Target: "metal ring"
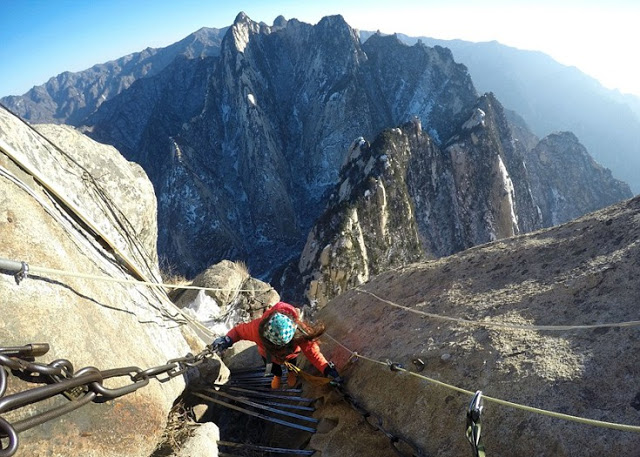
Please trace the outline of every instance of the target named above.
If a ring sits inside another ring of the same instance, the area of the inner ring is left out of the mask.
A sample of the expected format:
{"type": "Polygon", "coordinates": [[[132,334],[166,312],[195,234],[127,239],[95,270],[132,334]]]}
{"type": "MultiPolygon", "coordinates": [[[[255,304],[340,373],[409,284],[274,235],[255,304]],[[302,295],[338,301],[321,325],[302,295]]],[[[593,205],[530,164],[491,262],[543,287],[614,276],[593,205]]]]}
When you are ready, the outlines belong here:
{"type": "Polygon", "coordinates": [[[1,397],[5,394],[7,386],[7,373],[2,365],[1,367],[0,365],[0,397],[1,397]]]}
{"type": "Polygon", "coordinates": [[[401,456],[420,457],[424,457],[423,452],[413,443],[408,440],[403,438],[399,438],[398,440],[394,442],[392,441],[391,445],[396,453],[401,456]],[[405,445],[411,448],[412,450],[411,454],[407,454],[406,452],[401,451],[398,447],[398,445],[405,445]]]}
{"type": "Polygon", "coordinates": [[[74,369],[73,365],[69,360],[65,359],[56,359],[48,365],[55,368],[61,368],[61,374],[65,374],[67,378],[68,377],[72,377],[74,373],[74,369]]]}
{"type": "Polygon", "coordinates": [[[2,449],[0,443],[0,457],[9,457],[13,456],[16,452],[18,448],[18,435],[12,426],[7,421],[0,417],[0,431],[7,435],[9,440],[9,444],[6,449],[2,449]]]}
{"type": "Polygon", "coordinates": [[[369,412],[368,416],[364,417],[365,422],[374,430],[382,430],[382,424],[383,422],[381,417],[376,414],[370,413],[369,412]],[[373,418],[377,421],[377,425],[371,423],[369,419],[369,418],[373,418]]]}
{"type": "Polygon", "coordinates": [[[146,377],[149,378],[154,377],[160,374],[166,373],[177,368],[177,363],[173,363],[160,366],[149,368],[133,376],[132,379],[133,381],[137,381],[146,377]]]}

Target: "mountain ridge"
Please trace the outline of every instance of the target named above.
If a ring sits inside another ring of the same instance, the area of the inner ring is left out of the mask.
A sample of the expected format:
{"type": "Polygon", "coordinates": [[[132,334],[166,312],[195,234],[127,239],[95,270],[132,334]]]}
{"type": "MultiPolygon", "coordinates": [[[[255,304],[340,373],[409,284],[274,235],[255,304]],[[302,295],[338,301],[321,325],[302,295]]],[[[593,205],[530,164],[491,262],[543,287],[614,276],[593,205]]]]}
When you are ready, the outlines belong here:
{"type": "MultiPolygon", "coordinates": [[[[506,108],[518,112],[537,136],[543,137],[556,131],[573,131],[598,162],[611,169],[617,177],[629,183],[636,194],[640,191],[640,97],[622,94],[618,91],[606,89],[594,78],[573,67],[560,64],[543,52],[523,50],[504,45],[496,41],[474,43],[462,40],[443,40],[427,37],[412,37],[398,32],[397,38],[410,45],[419,42],[433,46],[438,45],[450,48],[456,60],[467,66],[474,82],[480,92],[494,92],[506,108]]],[[[361,38],[365,41],[375,33],[361,31],[361,38]]]]}
{"type": "MultiPolygon", "coordinates": [[[[225,258],[246,260],[262,279],[302,251],[306,236],[323,209],[329,192],[338,180],[341,165],[353,139],[362,136],[373,138],[383,129],[399,126],[417,116],[433,143],[444,145],[471,113],[470,109],[477,101],[477,93],[466,67],[455,61],[449,49],[418,44],[409,47],[393,36],[375,35],[364,43],[340,15],[323,18],[316,26],[278,17],[273,26],[254,22],[242,12],[221,39],[217,55],[192,59],[181,55],[151,76],[139,79],[103,103],[87,119],[81,128],[96,140],[115,145],[127,159],[140,163],[151,178],[158,196],[159,226],[159,252],[182,272],[190,276],[225,258]]],[[[506,125],[501,125],[495,145],[509,149],[518,140],[506,125]]],[[[511,183],[522,188],[515,194],[516,200],[529,198],[526,183],[518,179],[511,183]]],[[[523,168],[515,162],[510,169],[523,168]]],[[[472,134],[466,142],[478,140],[472,134]]],[[[524,139],[526,127],[519,128],[524,139]]]]}

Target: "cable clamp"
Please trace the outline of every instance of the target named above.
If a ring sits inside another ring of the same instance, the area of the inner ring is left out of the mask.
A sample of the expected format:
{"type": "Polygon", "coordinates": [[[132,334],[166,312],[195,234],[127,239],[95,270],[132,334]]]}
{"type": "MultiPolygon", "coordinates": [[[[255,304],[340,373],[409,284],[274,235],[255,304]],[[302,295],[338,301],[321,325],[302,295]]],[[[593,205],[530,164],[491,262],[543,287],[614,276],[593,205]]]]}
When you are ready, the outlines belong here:
{"type": "Polygon", "coordinates": [[[395,372],[404,370],[404,366],[400,363],[396,362],[393,362],[390,360],[388,358],[386,362],[389,367],[391,371],[395,372]]]}
{"type": "Polygon", "coordinates": [[[27,263],[23,261],[22,263],[21,261],[21,268],[14,276],[17,285],[19,285],[21,281],[27,278],[28,277],[29,267],[27,263]]]}
{"type": "Polygon", "coordinates": [[[483,409],[482,402],[482,391],[478,390],[475,394],[471,402],[467,411],[467,419],[466,436],[472,447],[473,455],[475,457],[485,457],[485,451],[484,446],[480,443],[481,429],[481,425],[480,421],[483,409]]]}
{"type": "Polygon", "coordinates": [[[422,372],[424,370],[425,366],[425,365],[424,361],[420,358],[416,358],[412,360],[412,362],[416,368],[416,369],[418,372],[422,372]]]}

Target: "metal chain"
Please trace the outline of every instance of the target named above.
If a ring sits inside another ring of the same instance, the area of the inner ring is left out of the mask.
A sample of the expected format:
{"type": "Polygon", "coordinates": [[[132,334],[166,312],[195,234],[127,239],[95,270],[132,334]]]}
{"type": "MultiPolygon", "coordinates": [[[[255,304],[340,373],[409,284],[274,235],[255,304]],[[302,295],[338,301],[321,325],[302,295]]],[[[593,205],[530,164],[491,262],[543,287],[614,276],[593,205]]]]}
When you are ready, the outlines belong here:
{"type": "Polygon", "coordinates": [[[343,384],[333,384],[337,391],[343,398],[356,412],[362,416],[366,424],[370,426],[375,431],[379,431],[389,438],[392,448],[396,454],[402,457],[425,457],[425,454],[414,443],[407,439],[399,436],[391,432],[384,427],[382,417],[375,413],[370,412],[365,408],[350,394],[347,391],[343,384]]]}
{"type": "Polygon", "coordinates": [[[70,401],[60,406],[11,423],[0,416],[0,439],[9,441],[6,449],[0,440],[0,457],[12,457],[18,449],[18,434],[41,424],[69,413],[91,402],[102,402],[129,394],[147,385],[152,378],[163,383],[187,372],[190,368],[198,366],[215,353],[209,345],[200,353],[169,360],[166,364],[144,370],[134,366],[103,370],[90,366],[75,371],[71,362],[65,359],[58,359],[48,364],[36,363],[34,358],[44,355],[49,349],[47,342],[16,347],[0,347],[0,415],[30,405],[46,400],[60,394],[66,396],[70,401]],[[8,377],[7,370],[11,370],[14,375],[29,382],[48,384],[6,396],[8,377]],[[131,384],[116,388],[108,388],[103,385],[104,380],[118,377],[130,377],[131,384]]]}

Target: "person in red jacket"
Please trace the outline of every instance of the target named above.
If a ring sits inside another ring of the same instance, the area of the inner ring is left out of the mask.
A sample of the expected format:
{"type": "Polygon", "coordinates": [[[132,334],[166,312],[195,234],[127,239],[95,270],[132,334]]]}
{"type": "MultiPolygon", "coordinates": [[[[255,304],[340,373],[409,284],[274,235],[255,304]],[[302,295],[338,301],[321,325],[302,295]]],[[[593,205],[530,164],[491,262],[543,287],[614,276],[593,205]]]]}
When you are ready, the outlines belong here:
{"type": "MultiPolygon", "coordinates": [[[[230,330],[226,336],[216,338],[212,344],[212,350],[217,351],[222,351],[230,347],[236,342],[242,340],[247,340],[255,342],[259,352],[268,367],[271,363],[271,370],[274,375],[270,386],[275,389],[280,388],[282,373],[282,364],[286,361],[295,364],[295,360],[301,351],[315,367],[327,377],[332,377],[337,383],[342,381],[334,365],[326,360],[316,341],[324,331],[324,325],[320,324],[315,326],[301,320],[297,308],[285,302],[279,302],[264,313],[261,317],[246,323],[239,324],[230,330]]],[[[297,381],[296,374],[289,370],[287,377],[287,385],[293,387],[297,381]]]]}

